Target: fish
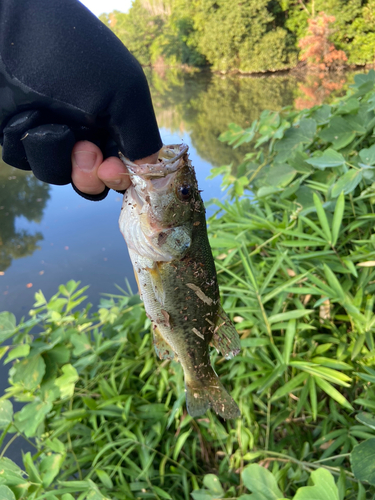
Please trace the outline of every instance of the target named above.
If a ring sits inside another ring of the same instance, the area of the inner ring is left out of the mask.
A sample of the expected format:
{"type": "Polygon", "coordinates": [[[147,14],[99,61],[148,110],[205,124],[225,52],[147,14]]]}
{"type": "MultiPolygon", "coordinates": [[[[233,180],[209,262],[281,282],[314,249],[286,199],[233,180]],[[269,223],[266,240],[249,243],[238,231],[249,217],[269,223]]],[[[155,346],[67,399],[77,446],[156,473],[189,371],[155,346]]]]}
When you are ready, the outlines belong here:
{"type": "Polygon", "coordinates": [[[226,420],[240,417],[240,410],[219,379],[210,362],[210,344],[228,360],[240,352],[240,340],[237,331],[221,305],[216,270],[208,238],[204,204],[201,197],[194,169],[189,158],[187,144],[166,145],[161,149],[157,163],[138,165],[120,155],[128,169],[132,184],[125,192],[119,220],[119,226],[128,248],[140,294],[147,315],[151,321],[154,347],[159,359],[176,359],[182,366],[184,373],[187,410],[192,417],[201,416],[210,408],[226,420]]]}

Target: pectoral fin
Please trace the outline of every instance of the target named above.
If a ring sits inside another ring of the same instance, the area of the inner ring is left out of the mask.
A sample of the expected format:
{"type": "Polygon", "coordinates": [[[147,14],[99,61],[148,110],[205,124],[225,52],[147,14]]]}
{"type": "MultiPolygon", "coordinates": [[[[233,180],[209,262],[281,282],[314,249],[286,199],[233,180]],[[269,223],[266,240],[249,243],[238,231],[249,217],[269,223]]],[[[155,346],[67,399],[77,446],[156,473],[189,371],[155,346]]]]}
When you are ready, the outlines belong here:
{"type": "Polygon", "coordinates": [[[214,331],[211,343],[226,359],[230,359],[237,355],[240,352],[241,348],[239,335],[230,319],[221,307],[216,318],[214,331]]]}
{"type": "Polygon", "coordinates": [[[160,270],[157,261],[152,268],[148,268],[147,270],[149,274],[153,290],[155,297],[159,303],[163,306],[164,305],[165,297],[165,292],[162,279],[160,272],[160,270]]]}
{"type": "Polygon", "coordinates": [[[154,346],[157,356],[161,359],[173,359],[175,358],[175,354],[170,345],[166,342],[162,336],[158,327],[156,327],[153,331],[153,340],[154,346]]]}

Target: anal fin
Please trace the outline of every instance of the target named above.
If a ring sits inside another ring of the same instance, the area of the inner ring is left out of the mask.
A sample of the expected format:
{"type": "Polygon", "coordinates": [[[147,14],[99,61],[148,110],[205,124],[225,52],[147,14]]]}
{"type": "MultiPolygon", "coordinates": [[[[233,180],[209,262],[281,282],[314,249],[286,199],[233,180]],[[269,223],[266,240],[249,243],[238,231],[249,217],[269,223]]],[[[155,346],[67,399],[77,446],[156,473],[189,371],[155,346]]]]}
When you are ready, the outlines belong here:
{"type": "Polygon", "coordinates": [[[218,314],[215,321],[215,326],[213,335],[211,343],[226,359],[230,359],[237,355],[241,351],[240,339],[238,333],[230,319],[221,307],[220,308],[218,314]]]}
{"type": "Polygon", "coordinates": [[[156,326],[153,331],[153,340],[155,351],[157,355],[160,359],[173,359],[175,358],[175,354],[173,350],[170,346],[165,340],[162,336],[158,327],[156,326]]]}

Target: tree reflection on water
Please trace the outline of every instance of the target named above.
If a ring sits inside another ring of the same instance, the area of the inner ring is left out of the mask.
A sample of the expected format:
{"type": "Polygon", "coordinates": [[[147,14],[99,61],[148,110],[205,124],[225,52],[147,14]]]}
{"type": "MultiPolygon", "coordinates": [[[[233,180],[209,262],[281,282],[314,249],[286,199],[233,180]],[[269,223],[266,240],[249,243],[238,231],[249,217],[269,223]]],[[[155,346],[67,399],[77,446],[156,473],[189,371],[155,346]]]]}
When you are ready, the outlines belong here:
{"type": "MultiPolygon", "coordinates": [[[[218,136],[227,129],[229,123],[235,123],[246,128],[266,109],[277,111],[286,106],[301,106],[308,107],[326,100],[331,90],[337,90],[343,84],[341,75],[339,82],[325,80],[321,83],[307,79],[304,84],[293,75],[282,75],[250,77],[213,74],[209,72],[185,73],[179,69],[146,70],[159,125],[171,133],[187,133],[199,156],[214,167],[231,164],[240,165],[245,152],[249,151],[249,144],[235,149],[217,140],[218,136]]],[[[0,272],[8,268],[14,259],[29,256],[38,248],[38,242],[44,239],[41,232],[32,233],[27,229],[17,229],[16,218],[22,216],[31,222],[40,222],[43,216],[43,212],[50,195],[49,186],[39,181],[30,173],[12,168],[0,161],[0,272]]],[[[342,89],[347,88],[347,82],[342,89]]]]}
{"type": "Polygon", "coordinates": [[[331,98],[344,93],[353,77],[349,72],[337,75],[330,73],[321,78],[318,82],[309,75],[298,76],[291,74],[259,76],[220,75],[208,72],[196,73],[185,73],[177,69],[164,70],[163,71],[153,70],[146,71],[158,120],[160,126],[173,132],[188,132],[194,146],[200,157],[215,166],[220,166],[232,163],[238,165],[249,147],[245,146],[235,149],[218,141],[218,136],[227,129],[229,123],[235,123],[244,128],[249,127],[253,120],[257,119],[264,110],[278,111],[285,106],[302,107],[309,107],[326,102],[331,98]]]}
{"type": "Polygon", "coordinates": [[[19,258],[31,255],[38,248],[38,242],[42,240],[43,236],[41,232],[37,232],[32,234],[27,230],[16,228],[16,218],[22,216],[26,218],[29,222],[40,222],[42,218],[44,209],[49,198],[49,186],[36,179],[31,173],[16,169],[0,161],[0,271],[5,271],[11,264],[13,259],[19,258]]]}
{"type": "Polygon", "coordinates": [[[161,74],[154,70],[146,72],[149,82],[159,125],[173,132],[187,131],[199,156],[214,166],[219,166],[242,160],[243,154],[243,149],[234,150],[226,144],[220,143],[217,139],[220,134],[227,129],[229,123],[233,122],[247,128],[254,119],[258,118],[264,109],[280,110],[283,106],[293,105],[295,84],[295,77],[287,76],[248,77],[213,74],[208,72],[190,74],[175,70],[170,70],[161,74]]]}

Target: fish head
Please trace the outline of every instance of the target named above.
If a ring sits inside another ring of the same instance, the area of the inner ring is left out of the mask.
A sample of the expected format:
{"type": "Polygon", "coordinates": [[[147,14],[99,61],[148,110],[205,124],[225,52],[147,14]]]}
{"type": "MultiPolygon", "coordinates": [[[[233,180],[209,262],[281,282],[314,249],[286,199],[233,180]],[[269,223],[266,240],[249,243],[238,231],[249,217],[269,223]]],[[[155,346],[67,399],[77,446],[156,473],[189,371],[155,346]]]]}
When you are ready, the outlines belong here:
{"type": "MultiPolygon", "coordinates": [[[[147,242],[147,246],[154,251],[147,254],[150,258],[152,253],[160,255],[157,260],[170,261],[176,258],[182,258],[190,247],[194,226],[198,213],[204,211],[204,206],[201,199],[194,170],[187,155],[187,146],[166,146],[160,151],[158,164],[150,164],[138,165],[126,163],[130,173],[132,185],[127,192],[128,206],[136,206],[137,216],[139,223],[138,237],[143,238],[143,243],[147,242]]],[[[128,239],[123,232],[128,244],[128,239]]],[[[139,250],[142,245],[137,245],[139,250]]]]}

